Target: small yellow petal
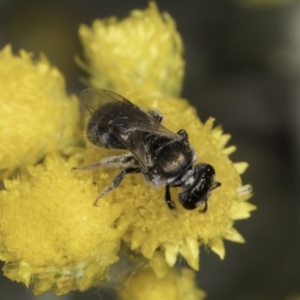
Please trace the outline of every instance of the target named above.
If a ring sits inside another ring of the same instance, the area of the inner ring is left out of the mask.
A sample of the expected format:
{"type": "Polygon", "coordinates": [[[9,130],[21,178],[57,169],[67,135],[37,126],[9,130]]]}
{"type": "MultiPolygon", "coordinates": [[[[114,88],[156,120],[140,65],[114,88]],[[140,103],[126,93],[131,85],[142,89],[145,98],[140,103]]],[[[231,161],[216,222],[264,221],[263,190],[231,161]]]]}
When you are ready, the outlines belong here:
{"type": "Polygon", "coordinates": [[[21,261],[20,260],[18,269],[14,268],[15,263],[12,263],[4,266],[3,270],[4,274],[5,275],[9,278],[18,282],[22,282],[23,283],[28,287],[30,282],[31,276],[31,268],[29,264],[24,261],[21,261]]]}
{"type": "Polygon", "coordinates": [[[174,266],[174,263],[175,265],[177,259],[178,251],[179,246],[178,245],[174,245],[166,244],[165,247],[165,255],[167,263],[170,267],[174,266]]]}
{"type": "Polygon", "coordinates": [[[249,164],[245,162],[242,162],[238,163],[234,163],[234,166],[237,171],[239,175],[243,174],[246,170],[248,168],[249,164]]]}
{"type": "MultiPolygon", "coordinates": [[[[221,132],[220,130],[219,143],[219,149],[223,149],[230,139],[231,137],[231,135],[227,134],[223,134],[222,130],[221,132]]],[[[217,137],[215,138],[218,138],[215,134],[213,135],[217,137]]]]}
{"type": "Polygon", "coordinates": [[[149,265],[153,270],[155,274],[158,279],[162,279],[166,277],[168,273],[170,268],[166,261],[164,253],[161,251],[156,251],[153,256],[149,263],[149,265]]]}
{"type": "Polygon", "coordinates": [[[220,238],[214,238],[209,241],[209,245],[212,250],[213,251],[222,259],[224,259],[225,255],[225,249],[223,240],[220,238]]]}
{"type": "Polygon", "coordinates": [[[191,239],[186,239],[186,243],[180,245],[180,251],[179,249],[180,254],[184,257],[189,265],[195,270],[199,270],[199,244],[197,241],[190,238],[191,239]]]}
{"type": "Polygon", "coordinates": [[[250,216],[250,212],[256,209],[256,206],[247,202],[242,202],[238,203],[234,203],[231,208],[231,216],[233,220],[237,220],[249,218],[250,216]]]}
{"type": "Polygon", "coordinates": [[[144,241],[146,237],[143,231],[139,228],[135,228],[132,235],[131,249],[134,250],[141,246],[142,242],[144,241]]]}
{"type": "Polygon", "coordinates": [[[226,233],[224,233],[223,237],[228,240],[239,243],[245,243],[245,240],[244,239],[238,231],[234,228],[229,228],[231,229],[228,229],[226,233]]]}
{"type": "Polygon", "coordinates": [[[234,152],[236,151],[236,147],[235,146],[232,146],[225,148],[222,150],[222,154],[223,153],[228,156],[234,152]]]}
{"type": "Polygon", "coordinates": [[[141,251],[145,258],[150,259],[152,258],[156,249],[158,248],[159,244],[157,240],[157,239],[154,238],[150,241],[152,242],[144,241],[141,247],[141,251]]]}

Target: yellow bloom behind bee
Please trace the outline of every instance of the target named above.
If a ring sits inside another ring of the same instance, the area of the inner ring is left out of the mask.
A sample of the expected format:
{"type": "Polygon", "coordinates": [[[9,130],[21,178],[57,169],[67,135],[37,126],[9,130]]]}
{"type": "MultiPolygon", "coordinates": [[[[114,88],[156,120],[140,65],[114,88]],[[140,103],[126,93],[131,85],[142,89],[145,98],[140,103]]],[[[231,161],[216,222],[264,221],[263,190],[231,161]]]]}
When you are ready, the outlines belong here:
{"type": "Polygon", "coordinates": [[[10,46],[6,46],[0,53],[0,135],[1,139],[0,148],[0,180],[6,178],[19,169],[23,169],[28,165],[36,163],[40,160],[48,153],[55,151],[63,152],[67,151],[67,147],[74,145],[79,128],[79,117],[78,102],[76,96],[68,97],[65,90],[65,82],[63,77],[57,69],[51,66],[45,56],[42,56],[38,62],[34,62],[31,54],[21,50],[19,56],[13,56],[10,46]]]}
{"type": "Polygon", "coordinates": [[[136,273],[128,280],[128,284],[125,283],[124,288],[116,292],[121,300],[143,299],[152,300],[162,299],[171,300],[201,300],[205,298],[205,293],[194,285],[195,273],[191,270],[184,268],[180,270],[173,269],[168,272],[167,276],[163,279],[158,279],[152,271],[151,269],[147,269],[141,270],[136,273]]]}
{"type": "Polygon", "coordinates": [[[139,94],[144,95],[152,95],[161,94],[169,96],[179,96],[182,87],[182,83],[184,72],[184,61],[182,57],[183,49],[181,38],[176,29],[175,21],[166,13],[160,14],[155,3],[150,1],[149,7],[143,11],[139,10],[133,10],[129,18],[119,21],[114,17],[95,21],[90,29],[87,25],[81,25],[79,33],[84,49],[84,55],[87,62],[83,62],[77,58],[79,64],[90,76],[86,81],[87,85],[94,87],[103,88],[114,91],[122,95],[126,90],[126,96],[139,94]]]}

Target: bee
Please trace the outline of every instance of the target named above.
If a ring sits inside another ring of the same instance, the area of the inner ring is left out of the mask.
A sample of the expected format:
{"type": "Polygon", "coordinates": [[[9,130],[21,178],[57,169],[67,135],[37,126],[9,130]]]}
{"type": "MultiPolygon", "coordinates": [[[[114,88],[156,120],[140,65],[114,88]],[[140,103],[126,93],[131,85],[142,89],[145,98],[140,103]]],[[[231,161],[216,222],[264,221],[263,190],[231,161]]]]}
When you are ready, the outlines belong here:
{"type": "Polygon", "coordinates": [[[153,187],[165,186],[165,202],[170,209],[174,209],[175,205],[171,198],[170,188],[181,187],[179,194],[179,201],[185,209],[192,210],[204,204],[203,212],[207,211],[207,202],[211,192],[222,184],[215,180],[215,170],[210,164],[202,163],[195,164],[197,157],[195,152],[189,144],[187,132],[182,128],[176,133],[169,130],[162,125],[163,115],[155,109],[145,111],[120,95],[107,90],[91,88],[82,91],[80,97],[90,115],[87,126],[86,134],[89,141],[96,146],[112,149],[129,150],[126,154],[106,157],[100,161],[84,167],[78,168],[86,170],[99,167],[120,168],[119,174],[112,180],[111,184],[100,193],[94,203],[95,207],[104,195],[118,187],[127,174],[136,173],[141,173],[148,183],[153,187]]]}

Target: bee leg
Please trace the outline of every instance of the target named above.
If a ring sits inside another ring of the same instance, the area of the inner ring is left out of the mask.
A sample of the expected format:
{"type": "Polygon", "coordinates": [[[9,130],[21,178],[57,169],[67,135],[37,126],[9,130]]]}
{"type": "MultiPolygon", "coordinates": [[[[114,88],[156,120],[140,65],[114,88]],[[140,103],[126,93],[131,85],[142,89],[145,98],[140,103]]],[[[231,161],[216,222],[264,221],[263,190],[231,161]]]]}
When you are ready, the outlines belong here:
{"type": "Polygon", "coordinates": [[[113,180],[110,186],[109,186],[102,191],[96,199],[94,203],[94,206],[98,206],[98,201],[106,194],[119,186],[119,185],[124,178],[126,174],[133,173],[139,173],[141,172],[140,168],[125,168],[127,169],[123,169],[113,180]]]}
{"type": "Polygon", "coordinates": [[[188,136],[187,132],[183,129],[181,129],[176,133],[181,136],[185,139],[188,140],[188,136]]]}
{"type": "Polygon", "coordinates": [[[166,185],[165,190],[165,202],[168,206],[168,208],[172,210],[175,209],[175,205],[171,198],[170,190],[170,186],[168,185],[166,185]]]}
{"type": "Polygon", "coordinates": [[[93,163],[85,166],[74,168],[72,169],[75,170],[89,170],[98,168],[103,166],[105,167],[114,168],[118,168],[122,167],[124,168],[136,166],[139,164],[132,154],[123,154],[125,155],[107,157],[98,162],[93,163]]]}
{"type": "Polygon", "coordinates": [[[155,109],[152,109],[147,112],[151,115],[151,116],[157,123],[161,123],[163,119],[163,117],[162,113],[155,109]]]}
{"type": "Polygon", "coordinates": [[[205,205],[202,212],[205,213],[207,210],[207,206],[208,206],[207,202],[207,198],[205,201],[205,205]]]}
{"type": "Polygon", "coordinates": [[[136,167],[138,166],[138,162],[131,153],[130,154],[126,154],[117,156],[111,156],[103,159],[98,163],[101,163],[102,166],[112,168],[124,168],[124,169],[132,167],[136,167]]]}

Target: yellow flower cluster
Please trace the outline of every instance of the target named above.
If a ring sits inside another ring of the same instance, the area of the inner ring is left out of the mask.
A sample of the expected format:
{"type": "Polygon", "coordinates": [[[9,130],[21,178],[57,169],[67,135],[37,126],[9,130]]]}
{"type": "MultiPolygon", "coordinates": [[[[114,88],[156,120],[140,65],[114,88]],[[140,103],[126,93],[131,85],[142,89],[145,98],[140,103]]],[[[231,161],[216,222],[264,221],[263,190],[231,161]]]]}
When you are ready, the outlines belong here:
{"type": "MultiPolygon", "coordinates": [[[[100,148],[87,143],[86,149],[77,149],[77,153],[67,159],[56,153],[49,154],[41,164],[29,167],[16,178],[4,181],[5,189],[0,192],[0,259],[5,261],[4,274],[10,278],[32,286],[36,295],[51,290],[60,295],[73,290],[83,290],[112,280],[111,267],[122,257],[148,268],[144,270],[138,267],[119,296],[125,300],[132,294],[144,300],[147,289],[154,285],[158,288],[146,299],[202,299],[205,295],[193,286],[193,271],[183,270],[179,273],[172,268],[179,256],[183,257],[194,270],[199,270],[199,253],[201,245],[207,245],[223,259],[225,253],[223,239],[243,243],[243,238],[233,227],[235,220],[247,218],[255,207],[246,201],[252,196],[250,187],[242,184],[240,176],[247,167],[247,163],[233,163],[228,156],[236,148],[226,146],[230,136],[223,133],[221,127],[213,128],[213,118],[204,124],[199,121],[196,111],[185,99],[176,98],[180,91],[183,72],[182,45],[173,20],[166,14],[161,15],[153,2],[145,11],[135,11],[126,19],[119,22],[114,18],[95,22],[92,29],[82,25],[80,33],[88,63],[79,62],[90,74],[89,85],[117,91],[144,109],[155,108],[163,113],[165,126],[175,132],[183,128],[188,132],[190,142],[198,156],[198,160],[213,165],[222,186],[213,192],[209,200],[207,213],[201,213],[201,208],[192,211],[184,209],[177,200],[178,189],[171,190],[177,209],[173,214],[164,202],[164,188],[151,188],[140,175],[128,175],[117,189],[109,193],[99,201],[99,208],[92,205],[100,191],[109,185],[119,170],[100,168],[87,171],[71,170],[79,165],[92,163],[120,152],[100,148]]],[[[60,120],[62,125],[56,133],[55,138],[64,137],[63,141],[69,141],[76,137],[78,119],[77,102],[71,100],[59,89],[52,89],[51,80],[44,90],[34,93],[37,83],[23,74],[23,80],[31,86],[34,99],[23,110],[24,118],[32,118],[31,122],[36,126],[29,132],[35,139],[36,146],[43,135],[43,145],[51,144],[52,134],[45,135],[44,130],[34,112],[41,98],[49,95],[56,97],[53,101],[72,113],[74,119],[61,113],[60,118],[44,104],[39,106],[47,123],[46,128],[53,133],[51,123],[60,120]],[[72,128],[66,136],[65,128],[72,128]]],[[[45,148],[40,153],[39,159],[49,152],[58,152],[61,148],[45,148]]],[[[28,63],[29,56],[22,51],[21,68],[28,63]]],[[[47,65],[49,74],[59,73],[47,65]]],[[[36,80],[43,86],[43,78],[36,80]]],[[[11,71],[11,77],[18,71],[11,71]]],[[[31,148],[30,155],[36,151],[31,148]]],[[[15,152],[16,157],[22,154],[15,152]]]]}
{"type": "Polygon", "coordinates": [[[68,147],[75,144],[75,137],[78,130],[79,115],[78,108],[78,102],[75,96],[70,97],[66,94],[64,78],[58,70],[50,65],[45,56],[41,56],[39,62],[34,61],[31,54],[21,50],[19,56],[13,56],[10,46],[6,46],[0,53],[0,135],[1,139],[0,148],[0,180],[8,177],[15,171],[19,169],[24,169],[27,165],[36,163],[40,160],[48,153],[56,151],[61,152],[68,151],[68,147]]]}
{"type": "Polygon", "coordinates": [[[71,158],[67,162],[55,153],[48,156],[43,164],[28,168],[28,172],[13,181],[5,180],[6,191],[2,191],[0,195],[0,259],[7,262],[4,268],[4,274],[11,279],[20,281],[27,285],[34,282],[34,292],[38,294],[46,291],[51,287],[58,295],[68,292],[74,288],[84,290],[107,279],[108,267],[118,260],[117,253],[123,232],[113,226],[122,209],[122,205],[102,202],[97,210],[91,205],[91,201],[98,192],[93,184],[90,174],[71,171],[72,167],[77,165],[76,158],[71,158]]]}
{"type": "Polygon", "coordinates": [[[91,28],[85,25],[81,25],[79,33],[83,46],[86,63],[77,58],[77,60],[80,66],[89,73],[90,77],[86,81],[87,85],[100,88],[105,88],[121,94],[126,91],[127,96],[136,95],[140,94],[145,96],[161,94],[169,96],[179,96],[181,90],[184,71],[184,60],[182,59],[183,47],[180,36],[176,30],[176,26],[174,20],[166,13],[160,14],[154,2],[150,2],[148,8],[143,11],[139,10],[132,11],[130,17],[120,21],[113,17],[102,20],[95,20],[91,28]]]}

